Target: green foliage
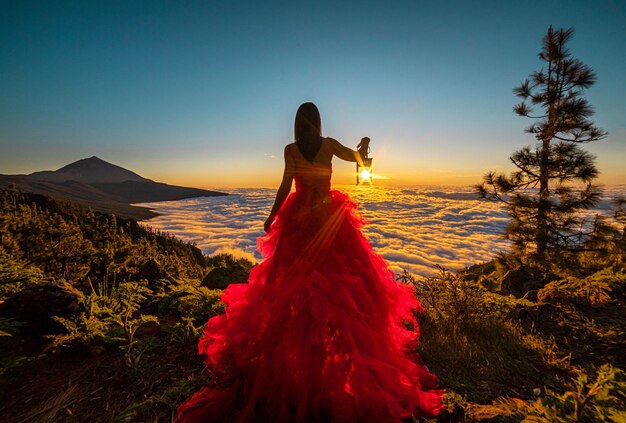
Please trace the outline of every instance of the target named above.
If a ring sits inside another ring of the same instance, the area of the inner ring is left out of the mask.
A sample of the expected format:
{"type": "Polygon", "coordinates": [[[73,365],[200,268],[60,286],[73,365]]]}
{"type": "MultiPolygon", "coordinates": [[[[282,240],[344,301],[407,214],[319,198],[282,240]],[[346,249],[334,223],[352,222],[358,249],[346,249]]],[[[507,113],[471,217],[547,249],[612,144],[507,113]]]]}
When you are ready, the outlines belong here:
{"type": "Polygon", "coordinates": [[[97,313],[91,312],[91,313],[82,312],[77,318],[69,319],[56,316],[53,318],[62,325],[67,332],[62,334],[46,336],[52,341],[47,349],[55,349],[58,347],[68,347],[81,346],[86,347],[103,343],[114,343],[115,337],[110,336],[110,326],[108,322],[100,319],[97,313]]]}
{"type": "Polygon", "coordinates": [[[148,323],[159,323],[157,316],[140,314],[135,317],[133,317],[140,308],[142,303],[152,291],[146,287],[134,282],[120,284],[113,292],[112,301],[117,302],[111,310],[115,312],[110,314],[107,320],[116,325],[123,330],[123,338],[117,338],[123,342],[122,348],[125,352],[126,362],[129,367],[133,367],[140,363],[141,358],[146,350],[146,344],[139,342],[136,338],[137,329],[148,323]]]}
{"type": "Polygon", "coordinates": [[[417,297],[426,308],[426,312],[434,319],[439,322],[449,324],[455,327],[464,322],[494,318],[498,319],[509,314],[513,309],[533,305],[528,300],[499,295],[489,291],[475,280],[483,281],[482,277],[471,273],[454,273],[438,265],[438,272],[435,276],[416,279],[413,275],[406,272],[398,276],[398,280],[415,285],[417,297]]]}
{"type": "Polygon", "coordinates": [[[609,268],[581,278],[570,276],[548,283],[537,295],[549,304],[504,296],[497,293],[497,283],[508,270],[512,258],[503,256],[498,262],[471,267],[455,275],[440,267],[437,275],[427,278],[416,278],[406,272],[398,278],[416,286],[416,294],[426,309],[419,322],[422,342],[417,351],[446,388],[454,394],[446,398],[447,408],[451,413],[455,403],[463,406],[468,421],[508,421],[551,422],[598,421],[617,422],[624,418],[623,371],[601,363],[618,363],[619,345],[623,340],[624,309],[620,305],[626,291],[626,275],[623,269],[609,268]],[[598,380],[590,383],[581,369],[589,369],[601,365],[598,380]],[[574,390],[563,378],[565,374],[582,374],[576,381],[574,390]],[[496,400],[493,404],[485,405],[486,399],[501,396],[517,396],[522,397],[496,400]],[[546,397],[529,403],[529,396],[538,396],[543,391],[546,397]]]}
{"type": "Polygon", "coordinates": [[[575,268],[580,269],[579,273],[584,275],[604,269],[613,267],[623,269],[626,265],[626,199],[622,198],[616,198],[613,200],[614,206],[612,220],[607,216],[597,215],[593,225],[592,237],[585,243],[583,252],[578,255],[575,268]]]}
{"type": "MultiPolygon", "coordinates": [[[[0,189],[0,289],[16,289],[50,278],[67,280],[88,294],[80,298],[82,313],[73,319],[57,318],[68,332],[51,338],[50,348],[101,350],[106,347],[117,353],[106,356],[106,364],[89,354],[71,355],[69,363],[76,363],[75,370],[90,362],[107,368],[106,377],[98,378],[103,387],[95,386],[89,372],[80,385],[91,383],[90,392],[72,391],[72,401],[63,402],[64,409],[84,419],[84,404],[90,404],[92,415],[108,415],[116,421],[170,421],[178,405],[208,382],[200,358],[191,344],[197,340],[207,319],[224,311],[220,290],[213,290],[200,286],[200,281],[212,268],[221,268],[228,277],[230,270],[250,269],[252,263],[224,255],[204,259],[197,249],[130,221],[79,210],[43,198],[0,189]],[[102,388],[108,405],[99,408],[92,393],[102,388]],[[35,243],[43,243],[42,251],[33,254],[35,243]]],[[[519,256],[507,255],[496,261],[473,267],[457,275],[442,268],[435,277],[420,279],[406,272],[398,278],[413,285],[427,312],[419,316],[422,342],[417,351],[433,373],[439,376],[445,389],[448,409],[459,403],[471,418],[478,405],[503,396],[518,396],[524,399],[502,400],[491,405],[490,416],[544,419],[531,421],[556,421],[553,412],[566,421],[573,421],[578,412],[582,421],[618,421],[623,407],[623,374],[616,368],[601,374],[594,383],[582,378],[575,387],[565,385],[570,374],[608,362],[618,363],[612,354],[621,338],[623,312],[618,309],[626,278],[622,267],[592,264],[605,269],[590,276],[581,273],[546,286],[546,302],[551,292],[550,305],[497,294],[498,283],[506,271],[519,265],[519,256]],[[533,403],[527,401],[539,387],[547,396],[533,403]]],[[[30,361],[39,366],[41,359],[64,363],[63,370],[70,368],[67,360],[53,355],[26,358],[17,350],[12,357],[4,356],[0,374],[17,376],[30,361]]],[[[5,336],[3,353],[18,345],[17,322],[0,320],[0,329],[15,336],[5,336]]],[[[55,375],[40,385],[51,391],[58,388],[55,375]]],[[[13,386],[35,385],[32,373],[13,386]]]]}
{"type": "Polygon", "coordinates": [[[27,261],[30,269],[38,268],[47,277],[56,280],[66,280],[76,287],[89,288],[87,281],[108,283],[136,281],[168,276],[179,277],[202,278],[206,271],[205,259],[200,250],[188,243],[182,242],[170,235],[160,233],[135,222],[80,209],[75,206],[38,195],[21,193],[11,189],[0,189],[0,258],[0,270],[3,265],[1,260],[13,260],[3,267],[18,268],[27,261]]]}
{"type": "Polygon", "coordinates": [[[224,311],[224,303],[220,301],[222,290],[215,290],[187,283],[183,283],[179,285],[171,287],[170,291],[160,295],[159,302],[159,309],[160,313],[173,312],[180,316],[191,319],[196,323],[205,323],[207,319],[224,311]]]}
{"type": "Polygon", "coordinates": [[[173,325],[167,326],[164,328],[168,335],[169,340],[181,344],[188,344],[189,342],[197,340],[201,334],[201,328],[203,325],[197,327],[194,323],[194,319],[190,317],[183,317],[181,322],[177,322],[173,325]]]}
{"type": "Polygon", "coordinates": [[[254,264],[248,260],[244,258],[237,258],[230,254],[217,254],[206,258],[206,262],[208,267],[213,268],[230,268],[241,267],[248,271],[252,268],[254,264]]]}
{"type": "Polygon", "coordinates": [[[222,290],[214,290],[192,284],[188,282],[173,286],[169,292],[163,293],[158,296],[158,306],[159,314],[173,314],[183,320],[164,327],[171,341],[184,344],[196,339],[200,336],[202,328],[209,318],[224,312],[224,308],[225,304],[219,299],[222,294],[222,290]]]}
{"type": "Polygon", "coordinates": [[[416,279],[405,271],[398,279],[405,283],[409,283],[415,286],[418,297],[429,313],[437,320],[449,322],[454,326],[458,325],[461,320],[470,320],[479,317],[481,295],[484,291],[478,284],[467,280],[439,266],[437,276],[416,279]]]}
{"type": "Polygon", "coordinates": [[[614,301],[626,292],[626,273],[622,270],[605,269],[583,279],[579,278],[571,277],[551,282],[538,292],[538,298],[543,301],[547,301],[567,303],[574,303],[582,305],[591,305],[596,306],[605,305],[614,301]]]}
{"type": "Polygon", "coordinates": [[[496,270],[494,266],[485,266],[458,274],[439,268],[439,273],[433,277],[417,278],[405,272],[398,278],[415,286],[416,294],[426,311],[419,321],[422,342],[417,350],[433,372],[439,376],[445,387],[464,396],[466,401],[481,401],[485,398],[510,392],[513,380],[518,390],[523,386],[534,385],[547,378],[542,371],[552,366],[544,361],[544,357],[549,354],[548,347],[554,347],[540,341],[540,337],[527,334],[517,322],[509,317],[513,311],[533,305],[529,301],[500,295],[486,290],[476,281],[486,274],[491,274],[496,270]]]}
{"type": "Polygon", "coordinates": [[[67,203],[10,189],[0,189],[0,300],[30,285],[51,280],[78,288],[84,295],[79,296],[80,312],[76,316],[54,318],[65,329],[64,333],[48,336],[49,344],[42,355],[40,346],[25,345],[23,334],[18,333],[19,322],[0,318],[0,375],[3,379],[0,388],[27,383],[43,401],[54,401],[55,395],[47,392],[64,392],[65,387],[56,385],[62,378],[54,373],[56,365],[81,387],[91,384],[90,391],[71,390],[71,400],[63,399],[63,416],[74,415],[80,420],[90,420],[89,416],[115,416],[116,421],[169,421],[178,405],[208,381],[195,349],[190,343],[195,341],[209,318],[224,311],[224,304],[220,301],[221,291],[200,287],[200,282],[211,269],[218,267],[226,273],[250,269],[253,264],[225,254],[208,259],[194,246],[135,222],[80,209],[67,203]],[[101,389],[107,393],[106,410],[103,402],[101,411],[93,395],[101,389]],[[91,370],[107,374],[94,385],[91,370]],[[105,349],[118,354],[104,354],[94,358],[91,354],[73,354],[79,352],[101,353],[105,349]],[[50,373],[36,371],[44,363],[51,363],[50,373]],[[60,349],[68,354],[53,354],[60,349]],[[44,383],[32,383],[35,379],[44,383]]]}
{"type": "Polygon", "coordinates": [[[617,422],[626,419],[624,408],[626,397],[626,380],[624,376],[624,372],[609,365],[603,365],[599,370],[595,381],[590,382],[588,376],[583,373],[575,381],[575,390],[568,391],[563,394],[557,394],[548,390],[547,395],[542,401],[536,403],[536,410],[532,410],[524,420],[528,422],[564,422],[578,421],[601,422],[617,422]]]}
{"type": "Polygon", "coordinates": [[[43,272],[38,268],[28,264],[22,260],[16,260],[0,249],[0,301],[17,292],[29,285],[42,283],[46,281],[43,272]]]}
{"type": "Polygon", "coordinates": [[[585,422],[605,422],[620,423],[626,420],[626,381],[623,371],[608,365],[602,365],[598,371],[595,380],[590,381],[589,375],[583,373],[574,380],[574,389],[568,390],[561,394],[557,393],[550,389],[546,389],[545,396],[531,403],[516,398],[500,399],[491,406],[474,407],[469,417],[490,417],[498,415],[512,416],[525,423],[562,423],[585,422]]]}
{"type": "Polygon", "coordinates": [[[83,300],[84,311],[78,317],[71,319],[56,317],[57,321],[63,325],[68,333],[50,336],[52,340],[50,348],[76,346],[74,345],[88,346],[98,342],[106,344],[121,344],[121,348],[124,352],[127,364],[131,367],[136,366],[140,361],[146,346],[136,339],[136,335],[139,328],[149,323],[158,323],[158,317],[138,312],[142,304],[152,292],[146,286],[136,282],[128,282],[117,285],[111,292],[101,294],[95,291],[83,300]]]}

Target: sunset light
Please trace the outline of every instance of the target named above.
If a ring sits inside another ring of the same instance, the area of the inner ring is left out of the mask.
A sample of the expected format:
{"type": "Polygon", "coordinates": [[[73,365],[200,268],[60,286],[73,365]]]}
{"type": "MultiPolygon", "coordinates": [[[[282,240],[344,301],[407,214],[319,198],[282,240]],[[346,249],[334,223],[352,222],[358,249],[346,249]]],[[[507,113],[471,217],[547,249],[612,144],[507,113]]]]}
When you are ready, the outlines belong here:
{"type": "Polygon", "coordinates": [[[626,143],[626,54],[626,0],[525,2],[339,1],[294,2],[137,0],[124,2],[4,2],[0,20],[0,381],[0,421],[92,421],[337,423],[354,422],[619,421],[626,407],[624,354],[626,271],[626,143]]]}

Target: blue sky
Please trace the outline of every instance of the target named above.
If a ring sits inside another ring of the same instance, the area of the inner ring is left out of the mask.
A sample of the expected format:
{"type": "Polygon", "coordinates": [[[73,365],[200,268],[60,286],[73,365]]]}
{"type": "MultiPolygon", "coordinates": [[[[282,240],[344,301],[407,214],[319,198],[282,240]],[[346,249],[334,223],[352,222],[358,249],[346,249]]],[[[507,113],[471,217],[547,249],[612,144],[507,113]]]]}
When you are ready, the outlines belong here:
{"type": "MultiPolygon", "coordinates": [[[[597,155],[604,183],[626,183],[626,75],[626,1],[602,0],[595,1],[323,2],[88,2],[3,2],[0,19],[0,173],[23,173],[55,168],[92,154],[164,182],[207,187],[250,186],[275,186],[280,181],[282,148],[292,140],[293,117],[300,102],[314,101],[321,110],[325,134],[353,147],[362,136],[370,136],[378,173],[389,177],[388,184],[472,184],[488,169],[508,170],[508,155],[515,149],[534,142],[522,129],[530,123],[512,113],[514,87],[540,64],[536,57],[547,27],[574,27],[577,33],[570,45],[573,54],[595,69],[600,80],[586,94],[596,111],[595,122],[612,135],[588,148],[597,155]]],[[[351,165],[336,163],[335,181],[351,182],[351,165]]]]}

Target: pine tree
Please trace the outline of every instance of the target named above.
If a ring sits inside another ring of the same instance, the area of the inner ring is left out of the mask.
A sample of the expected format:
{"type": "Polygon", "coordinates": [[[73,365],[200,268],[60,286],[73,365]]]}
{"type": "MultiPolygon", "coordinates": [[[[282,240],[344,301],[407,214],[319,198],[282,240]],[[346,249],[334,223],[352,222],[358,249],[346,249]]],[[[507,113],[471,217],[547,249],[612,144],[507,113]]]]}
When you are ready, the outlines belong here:
{"type": "Polygon", "coordinates": [[[534,121],[525,131],[534,135],[538,142],[534,148],[526,147],[514,152],[509,158],[516,169],[509,176],[491,171],[485,175],[483,184],[474,187],[482,197],[506,203],[512,220],[506,229],[506,237],[512,241],[517,253],[535,258],[540,263],[544,263],[550,254],[581,249],[592,226],[585,221],[580,212],[594,205],[598,200],[601,191],[591,183],[598,175],[594,156],[580,148],[581,144],[606,138],[607,133],[594,125],[590,118],[594,112],[582,92],[596,82],[596,76],[592,69],[572,56],[566,45],[573,35],[573,29],[553,31],[551,25],[543,39],[543,45],[538,57],[543,63],[541,70],[535,71],[513,91],[523,101],[514,107],[514,112],[534,121]]]}

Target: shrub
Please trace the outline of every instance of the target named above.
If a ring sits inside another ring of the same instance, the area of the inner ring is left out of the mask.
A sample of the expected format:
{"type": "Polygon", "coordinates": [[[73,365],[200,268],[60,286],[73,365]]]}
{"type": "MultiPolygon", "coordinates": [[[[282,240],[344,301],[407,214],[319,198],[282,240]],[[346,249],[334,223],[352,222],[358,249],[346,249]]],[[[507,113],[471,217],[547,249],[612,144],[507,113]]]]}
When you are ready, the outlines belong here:
{"type": "Polygon", "coordinates": [[[207,319],[224,311],[224,304],[220,299],[223,291],[210,289],[205,287],[197,286],[187,283],[183,284],[173,287],[170,292],[165,293],[160,296],[158,305],[159,313],[163,314],[169,312],[173,312],[184,318],[186,317],[191,318],[194,323],[205,323],[207,319]]]}
{"type": "Polygon", "coordinates": [[[462,321],[480,317],[481,299],[484,289],[474,282],[463,278],[438,265],[439,273],[435,276],[417,279],[406,271],[398,277],[400,281],[414,285],[419,299],[425,307],[427,313],[437,320],[451,323],[454,327],[462,321]]]}
{"type": "Polygon", "coordinates": [[[542,301],[562,302],[596,306],[605,305],[612,302],[621,296],[626,292],[626,275],[623,270],[617,271],[610,269],[605,269],[583,279],[572,277],[561,280],[551,282],[538,291],[538,298],[542,301]]]}
{"type": "Polygon", "coordinates": [[[66,329],[69,333],[50,336],[52,340],[49,348],[78,346],[90,346],[95,343],[102,342],[106,344],[120,344],[129,366],[134,366],[138,364],[145,350],[145,345],[136,339],[137,329],[148,323],[158,323],[157,316],[137,314],[142,304],[152,292],[143,284],[135,282],[126,282],[114,287],[110,292],[106,291],[99,293],[95,291],[84,299],[84,311],[75,319],[56,318],[66,329]]]}
{"type": "Polygon", "coordinates": [[[0,301],[30,285],[42,283],[47,280],[41,270],[22,261],[17,260],[11,257],[0,248],[0,301]]]}
{"type": "Polygon", "coordinates": [[[502,398],[487,406],[472,406],[468,411],[468,418],[477,419],[492,418],[496,416],[508,416],[525,423],[559,423],[582,422],[622,422],[626,420],[626,413],[624,409],[626,397],[626,382],[623,371],[606,364],[599,368],[596,379],[590,383],[588,374],[581,373],[574,381],[574,389],[566,391],[561,395],[547,388],[545,397],[531,403],[515,398],[502,398]]]}

